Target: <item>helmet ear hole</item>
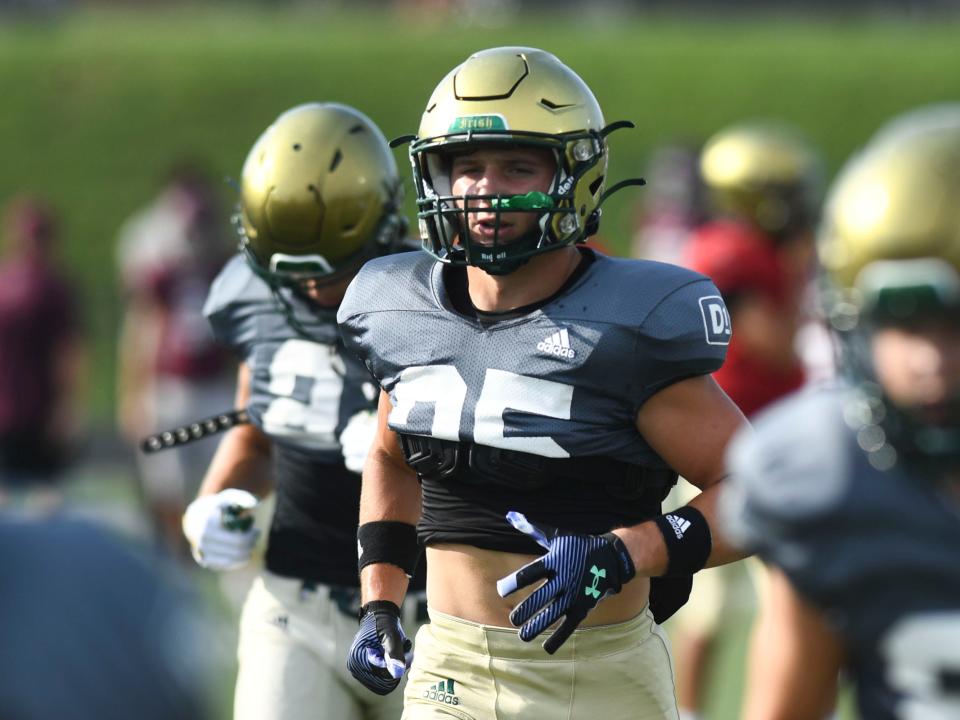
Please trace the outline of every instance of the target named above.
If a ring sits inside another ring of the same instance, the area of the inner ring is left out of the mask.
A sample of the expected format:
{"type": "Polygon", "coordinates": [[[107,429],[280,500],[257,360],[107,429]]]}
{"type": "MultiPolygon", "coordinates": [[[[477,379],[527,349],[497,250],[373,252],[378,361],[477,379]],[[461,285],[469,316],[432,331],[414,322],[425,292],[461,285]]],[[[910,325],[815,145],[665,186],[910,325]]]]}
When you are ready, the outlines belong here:
{"type": "Polygon", "coordinates": [[[584,240],[594,235],[596,235],[599,230],[601,210],[597,208],[587,219],[585,225],[585,229],[583,237],[584,240]]]}
{"type": "Polygon", "coordinates": [[[590,194],[595,198],[598,198],[598,195],[603,185],[605,179],[605,175],[601,175],[589,185],[590,194]]]}

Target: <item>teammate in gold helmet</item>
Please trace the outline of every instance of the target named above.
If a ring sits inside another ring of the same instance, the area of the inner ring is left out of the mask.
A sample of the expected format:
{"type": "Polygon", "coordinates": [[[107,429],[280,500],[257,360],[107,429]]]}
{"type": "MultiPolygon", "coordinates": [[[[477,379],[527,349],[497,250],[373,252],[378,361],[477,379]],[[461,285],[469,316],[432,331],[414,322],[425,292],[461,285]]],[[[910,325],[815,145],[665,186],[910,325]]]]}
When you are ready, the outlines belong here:
{"type": "Polygon", "coordinates": [[[960,663],[960,425],[960,181],[960,104],[916,110],[891,122],[841,171],[828,196],[818,245],[824,272],[824,301],[844,352],[840,356],[847,381],[838,387],[797,395],[756,422],[756,436],[736,438],[730,455],[732,482],[723,498],[725,529],[746,550],[756,551],[771,568],[769,588],[752,650],[745,718],[823,718],[835,700],[837,676],[842,667],[855,686],[859,717],[900,719],[957,716],[960,706],[950,678],[960,663]]]}
{"type": "Polygon", "coordinates": [[[309,281],[312,288],[333,283],[354,272],[368,259],[395,250],[405,228],[399,210],[401,187],[395,160],[380,130],[365,115],[347,106],[329,103],[300,105],[285,112],[259,137],[244,162],[241,178],[239,223],[243,248],[256,272],[273,283],[292,285],[309,281]]]}
{"type": "Polygon", "coordinates": [[[807,141],[792,127],[772,122],[752,121],[737,124],[719,131],[706,142],[701,154],[700,166],[701,174],[716,214],[749,220],[763,233],[776,237],[814,226],[822,181],[819,158],[807,141]]]}
{"type": "MultiPolygon", "coordinates": [[[[313,103],[295,107],[279,116],[256,141],[242,168],[239,215],[241,251],[229,262],[211,287],[204,310],[217,339],[234,351],[240,361],[236,405],[247,412],[251,422],[231,429],[223,438],[197,497],[184,514],[183,528],[199,565],[215,570],[229,570],[247,564],[261,529],[248,517],[262,498],[272,493],[276,499],[263,565],[246,599],[240,628],[239,669],[234,706],[235,720],[298,720],[319,715],[334,718],[396,718],[400,704],[397,698],[381,698],[349,680],[343,662],[359,608],[355,533],[362,467],[375,424],[376,391],[365,368],[339,342],[334,313],[350,280],[365,260],[399,250],[405,225],[398,211],[400,184],[394,158],[380,130],[362,113],[345,105],[313,103]]],[[[408,617],[417,623],[417,592],[407,601],[408,617]]]]}
{"type": "Polygon", "coordinates": [[[709,376],[721,365],[730,336],[729,319],[716,287],[705,277],[672,265],[602,256],[580,243],[596,229],[605,192],[609,132],[630,123],[607,123],[585,81],[553,55],[534,48],[504,47],[474,53],[445,77],[428,100],[419,131],[410,146],[425,251],[372,260],[355,277],[337,314],[342,336],[381,386],[379,428],[366,463],[358,535],[364,608],[347,665],[360,684],[390,694],[409,670],[402,718],[465,717],[638,717],[677,719],[671,661],[658,624],[685,601],[694,571],[738,557],[710,530],[726,441],[744,419],[709,376]],[[422,545],[430,567],[430,625],[416,634],[415,656],[398,608],[422,545]],[[690,504],[665,517],[659,503],[680,472],[704,491],[690,504]]]}

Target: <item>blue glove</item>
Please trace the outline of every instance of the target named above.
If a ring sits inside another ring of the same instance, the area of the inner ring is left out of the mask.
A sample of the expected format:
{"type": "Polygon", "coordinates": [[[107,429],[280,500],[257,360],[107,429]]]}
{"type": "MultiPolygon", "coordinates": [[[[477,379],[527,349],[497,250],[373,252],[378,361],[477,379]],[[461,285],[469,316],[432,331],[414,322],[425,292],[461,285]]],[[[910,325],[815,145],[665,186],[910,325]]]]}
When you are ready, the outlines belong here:
{"type": "Polygon", "coordinates": [[[386,695],[397,687],[413,660],[412,643],[406,636],[400,622],[400,609],[395,603],[388,601],[370,601],[361,610],[360,627],[351,646],[347,661],[348,669],[355,679],[372,691],[380,695],[386,695]]]}
{"type": "Polygon", "coordinates": [[[548,580],[510,613],[510,622],[520,627],[519,636],[524,642],[532,640],[562,617],[564,621],[542,646],[551,655],[566,641],[576,628],[603,597],[617,593],[635,574],[634,565],[622,541],[610,532],[604,535],[569,534],[546,526],[534,526],[520,512],[507,512],[507,520],[518,530],[530,536],[549,552],[496,583],[501,598],[541,580],[548,580]]]}

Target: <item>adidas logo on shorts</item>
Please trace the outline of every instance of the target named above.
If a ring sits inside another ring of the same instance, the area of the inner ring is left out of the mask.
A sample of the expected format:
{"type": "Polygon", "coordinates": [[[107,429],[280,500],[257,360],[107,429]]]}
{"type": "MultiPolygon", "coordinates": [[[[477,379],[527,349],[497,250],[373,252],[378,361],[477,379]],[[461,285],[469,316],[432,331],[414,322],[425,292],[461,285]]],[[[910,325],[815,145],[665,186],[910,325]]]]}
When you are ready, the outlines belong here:
{"type": "Polygon", "coordinates": [[[423,698],[448,705],[455,706],[461,704],[458,696],[454,694],[454,682],[451,678],[428,687],[423,693],[423,698]]]}
{"type": "Polygon", "coordinates": [[[567,329],[563,329],[549,336],[537,344],[537,350],[553,355],[564,358],[571,359],[575,358],[576,353],[570,346],[568,331],[567,329]]]}

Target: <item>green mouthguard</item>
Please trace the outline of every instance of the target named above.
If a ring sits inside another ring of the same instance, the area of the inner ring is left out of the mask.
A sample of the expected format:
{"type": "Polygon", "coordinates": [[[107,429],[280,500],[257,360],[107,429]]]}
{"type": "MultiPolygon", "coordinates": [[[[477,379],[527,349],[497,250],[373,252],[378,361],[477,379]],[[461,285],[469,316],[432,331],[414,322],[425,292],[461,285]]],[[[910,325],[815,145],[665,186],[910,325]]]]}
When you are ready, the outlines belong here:
{"type": "Polygon", "coordinates": [[[554,202],[551,196],[545,193],[536,191],[532,191],[525,194],[501,199],[492,199],[492,206],[504,210],[539,210],[548,209],[554,207],[554,202]]]}

